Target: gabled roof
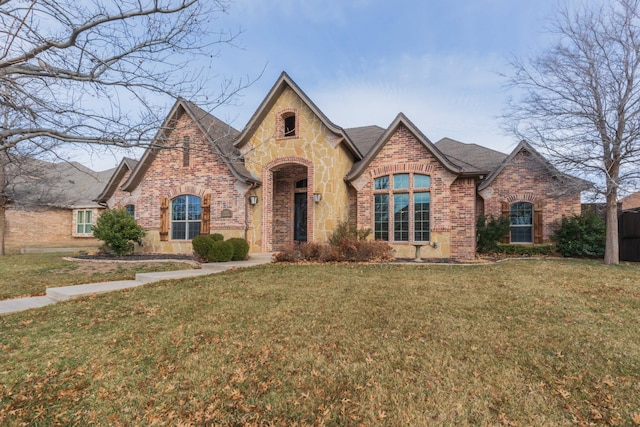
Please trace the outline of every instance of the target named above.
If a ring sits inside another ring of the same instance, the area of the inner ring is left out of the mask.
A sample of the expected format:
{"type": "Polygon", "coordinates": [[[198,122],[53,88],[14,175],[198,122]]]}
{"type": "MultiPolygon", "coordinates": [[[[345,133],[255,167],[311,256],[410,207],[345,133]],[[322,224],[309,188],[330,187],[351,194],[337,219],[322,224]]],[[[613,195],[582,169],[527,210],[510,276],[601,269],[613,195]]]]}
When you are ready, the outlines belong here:
{"type": "Polygon", "coordinates": [[[476,172],[486,175],[498,167],[507,156],[506,154],[475,144],[471,144],[465,143],[448,138],[444,138],[435,143],[436,147],[450,159],[463,168],[467,172],[476,172]]]}
{"type": "Polygon", "coordinates": [[[100,206],[93,200],[103,188],[113,174],[114,169],[98,172],[92,170],[76,162],[51,162],[43,160],[30,158],[21,158],[9,164],[7,171],[9,182],[5,191],[13,205],[19,208],[44,208],[48,207],[65,208],[92,208],[100,206]]]}
{"type": "Polygon", "coordinates": [[[514,158],[522,151],[529,153],[553,178],[563,178],[576,184],[578,188],[585,189],[593,185],[587,181],[565,174],[557,170],[545,157],[540,154],[526,141],[522,140],[516,147],[484,181],[478,186],[478,192],[490,186],[496,178],[507,166],[511,164],[514,158]]]}
{"type": "Polygon", "coordinates": [[[362,160],[354,164],[353,168],[348,174],[346,179],[350,181],[358,178],[375,158],[400,126],[405,126],[428,151],[442,164],[444,168],[456,174],[462,174],[463,168],[450,160],[402,113],[399,113],[390,125],[379,137],[362,160]]]}
{"type": "Polygon", "coordinates": [[[208,142],[212,147],[214,151],[224,162],[235,177],[243,181],[252,183],[260,182],[249,173],[240,157],[240,153],[233,145],[233,141],[237,138],[239,131],[192,103],[183,99],[178,99],[160,128],[149,148],[145,152],[127,181],[122,186],[123,191],[131,192],[137,187],[144,177],[147,171],[163,146],[162,142],[173,129],[171,124],[178,120],[182,114],[188,114],[201,131],[208,142]]]}
{"type": "Polygon", "coordinates": [[[375,143],[386,130],[376,125],[371,126],[367,126],[345,129],[345,131],[352,141],[363,155],[366,156],[367,154],[375,144],[375,143]]]}
{"type": "Polygon", "coordinates": [[[351,139],[344,129],[330,121],[326,116],[289,76],[286,72],[282,72],[280,76],[251,118],[239,136],[234,146],[240,148],[247,144],[251,135],[252,135],[286,88],[292,89],[302,101],[321,121],[331,132],[340,137],[341,137],[346,146],[354,155],[357,159],[361,159],[363,155],[351,139]]]}
{"type": "Polygon", "coordinates": [[[101,193],[97,197],[94,201],[99,204],[103,204],[107,202],[109,198],[111,198],[117,189],[118,186],[127,173],[134,170],[138,163],[136,160],[124,157],[118,166],[101,193]]]}

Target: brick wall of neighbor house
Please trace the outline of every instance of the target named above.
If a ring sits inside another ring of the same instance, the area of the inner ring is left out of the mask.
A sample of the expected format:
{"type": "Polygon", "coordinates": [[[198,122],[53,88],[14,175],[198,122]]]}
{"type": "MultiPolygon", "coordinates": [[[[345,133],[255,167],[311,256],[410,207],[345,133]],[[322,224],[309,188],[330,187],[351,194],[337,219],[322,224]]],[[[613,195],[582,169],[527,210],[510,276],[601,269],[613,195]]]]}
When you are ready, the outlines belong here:
{"type": "MultiPolygon", "coordinates": [[[[376,177],[401,173],[418,173],[431,176],[431,193],[430,216],[431,242],[437,242],[437,248],[425,247],[421,250],[421,257],[446,258],[459,255],[459,249],[464,243],[456,240],[455,247],[452,247],[451,233],[453,224],[451,220],[452,204],[452,185],[456,177],[445,169],[435,157],[424,147],[406,127],[400,125],[396,131],[364,172],[354,183],[357,190],[357,205],[358,227],[373,228],[373,181],[376,177]]],[[[397,243],[392,245],[398,257],[413,257],[415,253],[415,247],[409,243],[397,243]]],[[[453,201],[456,206],[466,200],[466,196],[457,198],[453,201]]],[[[474,247],[475,238],[465,244],[474,247]]],[[[470,201],[471,210],[475,209],[473,197],[470,201]]],[[[457,234],[456,239],[463,237],[457,234]]],[[[456,227],[461,226],[456,222],[456,227]]],[[[473,221],[469,226],[473,227],[473,221]]]]}
{"type": "Polygon", "coordinates": [[[130,201],[134,202],[136,210],[136,219],[140,225],[148,231],[143,248],[143,252],[192,253],[191,241],[171,241],[161,242],[159,234],[160,220],[160,205],[162,196],[172,199],[179,195],[190,194],[202,197],[206,194],[211,194],[211,219],[210,223],[211,233],[222,233],[226,238],[235,237],[245,237],[245,195],[247,187],[239,184],[226,165],[213,151],[205,141],[200,131],[186,113],[178,119],[175,129],[169,136],[169,145],[181,147],[185,136],[190,137],[190,157],[189,166],[183,166],[183,152],[179,149],[164,149],[159,152],[145,175],[144,179],[132,194],[130,201]]]}
{"type": "Polygon", "coordinates": [[[62,248],[97,249],[102,243],[93,237],[72,237],[73,223],[73,211],[66,209],[53,209],[29,211],[25,210],[8,209],[6,213],[7,223],[6,229],[5,244],[7,252],[18,252],[25,248],[62,248]]]}
{"type": "Polygon", "coordinates": [[[560,221],[562,217],[581,213],[580,191],[573,191],[565,186],[559,185],[539,163],[533,159],[530,153],[520,152],[514,158],[512,164],[506,166],[494,180],[490,187],[482,190],[480,194],[484,200],[484,211],[486,215],[500,216],[502,212],[502,202],[514,203],[519,201],[523,201],[531,203],[542,202],[542,213],[544,225],[543,230],[543,242],[549,242],[554,230],[554,224],[560,221]]]}
{"type": "Polygon", "coordinates": [[[619,205],[620,205],[622,210],[627,210],[640,208],[640,192],[637,192],[623,198],[619,201],[619,205]]]}

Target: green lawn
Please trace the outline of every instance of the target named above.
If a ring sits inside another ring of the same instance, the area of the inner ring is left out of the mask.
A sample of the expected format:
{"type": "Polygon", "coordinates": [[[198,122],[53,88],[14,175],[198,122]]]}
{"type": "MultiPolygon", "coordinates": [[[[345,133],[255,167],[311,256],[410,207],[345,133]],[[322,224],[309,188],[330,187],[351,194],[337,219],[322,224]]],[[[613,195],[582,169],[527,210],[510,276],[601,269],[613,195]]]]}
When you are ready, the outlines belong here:
{"type": "Polygon", "coordinates": [[[183,263],[118,263],[75,261],[67,261],[62,258],[73,254],[48,253],[44,254],[9,255],[0,258],[0,300],[18,297],[44,295],[47,287],[53,287],[110,281],[134,279],[137,273],[188,269],[194,268],[190,265],[183,263]]]}
{"type": "Polygon", "coordinates": [[[323,425],[332,426],[387,425],[391,426],[462,425],[549,426],[576,425],[640,425],[640,266],[606,267],[595,261],[553,260],[510,261],[483,266],[323,265],[268,265],[192,279],[161,283],[0,317],[0,425],[323,425]]]}

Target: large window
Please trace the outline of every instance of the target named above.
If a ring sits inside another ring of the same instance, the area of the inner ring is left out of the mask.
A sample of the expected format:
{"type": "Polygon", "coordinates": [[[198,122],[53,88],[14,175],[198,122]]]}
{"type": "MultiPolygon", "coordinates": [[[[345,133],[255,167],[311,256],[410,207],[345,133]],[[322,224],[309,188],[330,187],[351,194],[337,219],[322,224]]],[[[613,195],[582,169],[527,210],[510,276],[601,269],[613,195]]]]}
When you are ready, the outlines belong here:
{"type": "Polygon", "coordinates": [[[510,207],[510,224],[511,222],[510,239],[511,243],[533,243],[533,204],[526,202],[518,202],[512,204],[510,207]]]}
{"type": "Polygon", "coordinates": [[[91,210],[78,210],[76,220],[76,234],[92,235],[92,220],[93,218],[91,210]]]}
{"type": "Polygon", "coordinates": [[[191,240],[200,234],[201,216],[201,198],[193,195],[181,195],[172,200],[171,205],[171,240],[191,240]]]}
{"type": "Polygon", "coordinates": [[[419,174],[402,173],[374,178],[374,197],[373,201],[374,207],[374,239],[379,240],[398,242],[426,242],[430,240],[430,176],[419,174]],[[391,218],[389,212],[393,212],[391,218]]]}

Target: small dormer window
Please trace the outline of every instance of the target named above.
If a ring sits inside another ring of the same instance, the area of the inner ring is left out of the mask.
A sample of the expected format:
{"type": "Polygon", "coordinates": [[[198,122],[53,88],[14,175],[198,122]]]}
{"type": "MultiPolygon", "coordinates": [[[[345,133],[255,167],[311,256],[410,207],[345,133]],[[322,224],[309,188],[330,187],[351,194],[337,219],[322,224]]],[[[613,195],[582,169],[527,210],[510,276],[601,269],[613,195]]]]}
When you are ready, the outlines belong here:
{"type": "Polygon", "coordinates": [[[296,136],[296,116],[293,114],[284,117],[284,131],[283,133],[285,137],[291,137],[296,136]]]}
{"type": "Polygon", "coordinates": [[[278,138],[295,138],[299,137],[299,127],[298,118],[295,110],[287,109],[279,113],[277,120],[278,138]]]}

